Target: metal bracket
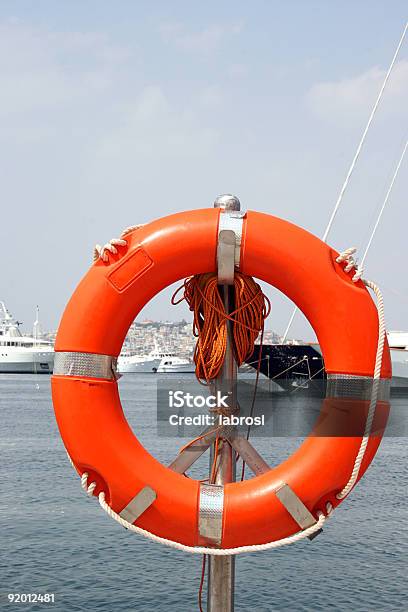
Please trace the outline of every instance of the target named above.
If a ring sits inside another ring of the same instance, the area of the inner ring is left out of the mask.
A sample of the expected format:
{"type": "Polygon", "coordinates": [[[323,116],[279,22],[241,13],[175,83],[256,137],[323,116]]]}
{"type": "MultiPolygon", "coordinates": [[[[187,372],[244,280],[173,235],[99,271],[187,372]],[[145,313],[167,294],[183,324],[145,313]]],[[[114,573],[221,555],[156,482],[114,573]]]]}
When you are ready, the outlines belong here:
{"type": "Polygon", "coordinates": [[[222,210],[219,219],[219,234],[223,231],[228,230],[233,231],[235,235],[235,253],[234,258],[235,268],[238,269],[240,265],[241,247],[243,228],[243,224],[246,213],[246,211],[222,210]]]}
{"type": "Polygon", "coordinates": [[[221,230],[218,236],[217,257],[218,279],[218,284],[227,285],[233,285],[234,281],[235,259],[235,247],[236,241],[235,232],[232,230],[221,230]]]}
{"type": "Polygon", "coordinates": [[[155,501],[157,497],[156,493],[153,489],[146,485],[122,510],[119,514],[119,516],[128,522],[133,524],[150,505],[155,501]]]}
{"type": "Polygon", "coordinates": [[[261,456],[245,437],[233,435],[229,439],[231,444],[234,449],[253,472],[257,476],[266,473],[271,469],[261,456]]]}
{"type": "MultiPolygon", "coordinates": [[[[290,487],[290,486],[285,483],[278,488],[275,492],[277,497],[292,517],[303,530],[309,528],[317,522],[314,516],[304,504],[302,501],[290,487]]],[[[321,529],[309,536],[310,541],[313,539],[323,530],[321,529]]]]}
{"type": "Polygon", "coordinates": [[[188,447],[182,450],[168,466],[172,470],[178,473],[184,474],[191,466],[209,447],[214,441],[217,436],[217,432],[212,425],[203,431],[200,438],[188,447]]]}

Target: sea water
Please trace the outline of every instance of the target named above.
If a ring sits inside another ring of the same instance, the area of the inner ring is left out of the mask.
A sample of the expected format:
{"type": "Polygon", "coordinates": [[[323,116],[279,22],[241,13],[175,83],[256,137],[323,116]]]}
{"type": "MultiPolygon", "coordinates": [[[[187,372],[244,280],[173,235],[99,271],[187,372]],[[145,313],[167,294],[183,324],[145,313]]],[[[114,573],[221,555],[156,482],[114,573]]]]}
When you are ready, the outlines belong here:
{"type": "MultiPolygon", "coordinates": [[[[200,555],[189,555],[155,544],[124,529],[106,516],[95,499],[87,498],[68,460],[55,423],[50,394],[49,376],[1,375],[0,380],[0,438],[1,460],[0,526],[1,542],[0,578],[0,610],[7,610],[101,611],[112,612],[131,611],[180,612],[196,610],[202,559],[200,555]],[[8,603],[8,593],[54,593],[55,603],[8,603]]],[[[347,611],[406,610],[408,598],[407,561],[408,545],[407,480],[407,438],[385,437],[371,467],[356,489],[325,525],[323,533],[312,542],[305,540],[295,545],[261,553],[240,555],[236,560],[235,606],[237,611],[316,611],[336,610],[347,611]]],[[[125,375],[119,384],[127,418],[147,449],[165,464],[173,459],[183,440],[156,436],[156,393],[157,375],[125,375]]],[[[273,467],[294,450],[300,440],[280,438],[253,440],[257,449],[273,467]]],[[[204,479],[209,459],[204,458],[194,471],[202,470],[204,479]]]]}

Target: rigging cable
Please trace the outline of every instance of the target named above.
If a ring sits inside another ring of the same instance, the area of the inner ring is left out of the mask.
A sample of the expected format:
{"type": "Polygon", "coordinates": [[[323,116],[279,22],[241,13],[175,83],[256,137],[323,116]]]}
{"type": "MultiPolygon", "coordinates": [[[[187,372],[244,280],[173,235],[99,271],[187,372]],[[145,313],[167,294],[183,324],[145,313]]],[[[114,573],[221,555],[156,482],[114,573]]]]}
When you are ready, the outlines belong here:
{"type": "Polygon", "coordinates": [[[395,182],[397,177],[408,146],[408,140],[407,140],[395,170],[390,184],[381,208],[372,232],[363,255],[359,268],[363,268],[367,255],[380,222],[382,215],[387,204],[395,182]]]}
{"type": "MultiPolygon", "coordinates": [[[[366,125],[347,174],[341,189],[327,226],[322,238],[323,241],[326,242],[346,190],[365,141],[370,127],[382,97],[386,86],[393,69],[408,28],[408,21],[405,25],[404,29],[385,77],[370,115],[366,125]]],[[[285,344],[288,334],[298,310],[297,306],[295,306],[284,333],[281,343],[285,344]]]]}

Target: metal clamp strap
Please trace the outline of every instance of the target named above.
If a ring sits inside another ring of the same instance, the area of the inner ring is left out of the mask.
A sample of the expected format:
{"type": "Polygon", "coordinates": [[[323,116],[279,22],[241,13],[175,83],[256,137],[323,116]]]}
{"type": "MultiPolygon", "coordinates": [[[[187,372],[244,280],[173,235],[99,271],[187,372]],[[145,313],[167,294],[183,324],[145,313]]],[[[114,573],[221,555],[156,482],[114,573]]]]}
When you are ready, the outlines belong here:
{"type": "MultiPolygon", "coordinates": [[[[296,494],[290,487],[290,486],[285,483],[278,488],[275,492],[279,500],[299,526],[304,530],[314,525],[317,521],[313,515],[296,494]]],[[[313,539],[323,530],[319,530],[309,537],[309,539],[313,539]]]]}
{"type": "Polygon", "coordinates": [[[150,505],[155,501],[157,497],[156,493],[153,489],[146,485],[122,510],[119,514],[120,517],[130,523],[133,524],[150,505]]]}
{"type": "Polygon", "coordinates": [[[239,211],[221,210],[219,220],[219,227],[218,229],[219,235],[225,231],[231,231],[235,234],[234,257],[234,264],[236,268],[239,268],[240,262],[240,256],[243,226],[243,220],[245,216],[245,211],[239,211]]]}

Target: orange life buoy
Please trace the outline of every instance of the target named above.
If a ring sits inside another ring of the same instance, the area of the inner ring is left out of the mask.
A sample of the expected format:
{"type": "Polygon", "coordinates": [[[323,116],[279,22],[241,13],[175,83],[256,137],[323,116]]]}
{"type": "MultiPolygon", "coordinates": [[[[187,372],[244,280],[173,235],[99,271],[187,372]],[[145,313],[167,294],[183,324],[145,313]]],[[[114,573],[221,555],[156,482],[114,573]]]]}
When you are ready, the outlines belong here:
{"type": "MultiPolygon", "coordinates": [[[[123,414],[116,380],[111,370],[112,360],[118,356],[129,326],[146,303],[169,284],[198,273],[215,272],[220,210],[204,209],[171,215],[137,228],[126,236],[126,245],[118,247],[118,254],[109,254],[108,261],[98,260],[89,270],[70,299],[62,318],[56,341],[56,366],[52,381],[53,402],[60,432],[67,450],[79,474],[87,472],[96,485],[94,496],[104,490],[109,506],[119,514],[146,485],[154,490],[158,497],[137,520],[137,525],[158,536],[190,546],[205,544],[199,525],[201,485],[199,481],[185,477],[167,468],[150,455],[135,437],[123,414]]],[[[240,260],[240,271],[269,283],[287,295],[303,312],[314,329],[321,347],[327,374],[335,381],[337,376],[372,379],[378,340],[378,318],[376,308],[363,282],[352,283],[351,276],[336,262],[337,252],[310,233],[288,222],[269,215],[250,211],[243,218],[240,260]]],[[[318,436],[320,426],[339,409],[346,413],[353,409],[351,399],[333,394],[325,399],[320,419],[312,433],[291,457],[266,473],[246,481],[227,484],[223,487],[222,532],[219,547],[230,548],[276,541],[299,531],[299,525],[275,493],[286,483],[314,516],[330,502],[334,508],[342,501],[336,496],[348,482],[362,439],[362,435],[318,436]]],[[[370,436],[358,476],[362,476],[372,460],[380,442],[388,405],[385,398],[375,421],[376,434],[370,436]]],[[[387,344],[383,354],[381,377],[387,380],[391,375],[390,357],[387,344]]],[[[369,402],[362,398],[362,414],[366,415],[369,402]]]]}

